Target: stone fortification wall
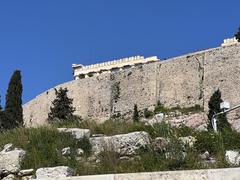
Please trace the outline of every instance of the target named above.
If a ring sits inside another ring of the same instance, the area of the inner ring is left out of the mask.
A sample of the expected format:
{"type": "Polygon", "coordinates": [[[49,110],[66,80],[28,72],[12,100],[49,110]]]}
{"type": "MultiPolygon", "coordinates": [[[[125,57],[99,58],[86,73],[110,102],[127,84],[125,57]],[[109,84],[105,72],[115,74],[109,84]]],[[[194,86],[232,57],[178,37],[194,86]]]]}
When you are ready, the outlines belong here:
{"type": "MultiPolygon", "coordinates": [[[[230,102],[232,105],[240,103],[240,77],[240,43],[229,46],[226,46],[197,52],[169,59],[165,61],[159,61],[127,67],[121,70],[114,70],[109,73],[108,72],[102,73],[97,76],[90,77],[83,79],[76,80],[57,86],[69,88],[69,96],[74,99],[73,103],[77,110],[75,113],[85,118],[93,118],[101,121],[119,113],[122,114],[128,113],[133,111],[134,104],[137,104],[139,110],[153,107],[158,101],[168,107],[173,107],[177,106],[184,107],[190,107],[198,104],[204,107],[206,113],[208,109],[207,104],[213,92],[218,88],[221,90],[223,99],[230,102]]],[[[51,103],[55,96],[53,88],[32,100],[23,107],[25,123],[29,125],[45,124],[51,103]]],[[[234,111],[230,116],[231,123],[240,124],[238,120],[240,116],[239,111],[234,111]]]]}
{"type": "MultiPolygon", "coordinates": [[[[72,81],[59,85],[55,88],[57,89],[61,87],[63,88],[67,87],[69,91],[68,96],[73,99],[73,105],[76,109],[75,115],[80,115],[85,118],[96,117],[100,120],[110,117],[110,101],[111,89],[109,85],[110,74],[104,74],[100,76],[95,78],[84,79],[72,81]]],[[[38,96],[34,99],[23,106],[24,116],[24,121],[27,126],[36,126],[46,124],[48,115],[50,109],[51,103],[55,97],[55,92],[54,88],[45,92],[38,96]]]]}

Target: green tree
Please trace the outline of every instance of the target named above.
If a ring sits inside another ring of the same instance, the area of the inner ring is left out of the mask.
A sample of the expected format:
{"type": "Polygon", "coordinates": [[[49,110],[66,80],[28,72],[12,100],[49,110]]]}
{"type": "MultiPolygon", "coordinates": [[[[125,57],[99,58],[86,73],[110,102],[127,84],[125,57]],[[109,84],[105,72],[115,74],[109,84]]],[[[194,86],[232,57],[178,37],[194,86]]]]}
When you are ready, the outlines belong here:
{"type": "MultiPolygon", "coordinates": [[[[217,113],[221,112],[220,105],[223,101],[221,98],[221,93],[219,89],[218,90],[214,92],[209,101],[208,106],[209,110],[208,117],[209,122],[208,123],[208,130],[212,130],[213,129],[211,120],[212,120],[213,115],[217,113]]],[[[218,131],[223,131],[223,129],[231,129],[231,126],[227,120],[226,114],[222,114],[217,117],[217,123],[218,131]]]]}
{"type": "Polygon", "coordinates": [[[137,104],[134,104],[133,118],[134,123],[135,122],[138,122],[139,120],[139,114],[137,104]]]}
{"type": "Polygon", "coordinates": [[[1,95],[0,98],[0,133],[3,127],[2,126],[3,119],[3,115],[1,103],[1,95]]]}
{"type": "Polygon", "coordinates": [[[52,103],[52,107],[50,107],[50,112],[48,115],[49,121],[53,121],[57,119],[62,121],[65,120],[69,119],[73,117],[73,112],[74,114],[75,109],[72,105],[73,99],[69,98],[68,98],[67,94],[68,90],[67,88],[63,89],[63,88],[58,89],[60,90],[55,89],[55,93],[56,97],[52,103]]]}
{"type": "Polygon", "coordinates": [[[235,36],[239,43],[240,41],[240,28],[239,26],[238,31],[235,35],[235,36]]]}
{"type": "Polygon", "coordinates": [[[18,70],[16,70],[13,74],[10,80],[7,92],[6,98],[6,102],[4,114],[5,118],[4,119],[3,125],[4,129],[11,129],[16,127],[23,126],[23,119],[22,100],[22,90],[23,92],[21,77],[21,72],[18,70]]]}

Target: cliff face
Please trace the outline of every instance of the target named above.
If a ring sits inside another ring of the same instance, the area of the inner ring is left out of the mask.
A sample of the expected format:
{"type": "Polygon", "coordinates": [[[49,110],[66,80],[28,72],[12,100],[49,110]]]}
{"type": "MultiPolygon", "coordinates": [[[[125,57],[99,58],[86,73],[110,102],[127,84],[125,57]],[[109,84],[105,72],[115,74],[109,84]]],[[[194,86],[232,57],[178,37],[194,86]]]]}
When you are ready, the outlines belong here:
{"type": "MultiPolygon", "coordinates": [[[[233,105],[240,103],[240,44],[230,46],[221,47],[193,53],[169,59],[164,61],[154,62],[136,66],[132,68],[127,68],[121,71],[100,74],[99,76],[76,80],[65,83],[58,86],[55,88],[63,87],[67,87],[69,91],[69,97],[74,99],[73,103],[76,108],[75,115],[80,115],[85,118],[93,118],[102,121],[107,119],[116,113],[125,114],[133,111],[134,104],[137,104],[139,110],[153,107],[159,101],[167,107],[172,107],[176,106],[185,107],[190,107],[198,104],[204,107],[205,112],[207,112],[207,105],[210,97],[217,88],[221,89],[223,99],[229,102],[233,105]]],[[[51,101],[55,98],[54,89],[50,89],[37,97],[23,106],[25,124],[28,126],[33,126],[45,124],[48,113],[51,105],[51,101]]],[[[236,110],[228,116],[232,124],[240,124],[238,120],[240,112],[236,110]]]]}

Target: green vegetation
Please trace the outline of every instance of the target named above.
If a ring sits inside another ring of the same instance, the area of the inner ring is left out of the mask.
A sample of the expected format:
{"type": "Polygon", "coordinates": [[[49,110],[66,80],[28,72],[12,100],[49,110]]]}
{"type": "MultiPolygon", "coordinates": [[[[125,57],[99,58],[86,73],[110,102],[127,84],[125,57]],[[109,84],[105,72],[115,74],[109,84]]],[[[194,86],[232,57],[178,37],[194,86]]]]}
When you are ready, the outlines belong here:
{"type": "Polygon", "coordinates": [[[115,82],[111,87],[112,94],[112,98],[115,103],[117,102],[120,97],[120,82],[115,82]]]}
{"type": "Polygon", "coordinates": [[[2,121],[2,125],[4,129],[11,129],[16,127],[23,126],[22,101],[22,91],[23,91],[21,79],[21,72],[18,70],[16,70],[13,74],[9,83],[9,84],[6,97],[6,102],[4,114],[2,121]]]}
{"type": "Polygon", "coordinates": [[[23,169],[46,167],[62,165],[68,165],[72,167],[76,167],[76,160],[73,159],[76,154],[76,149],[81,148],[88,152],[90,151],[88,140],[84,139],[82,142],[77,141],[69,134],[65,134],[59,133],[56,129],[49,127],[42,127],[40,128],[21,128],[10,130],[0,134],[0,147],[2,147],[8,143],[13,143],[16,147],[24,149],[27,153],[22,166],[23,169]],[[71,159],[64,158],[61,154],[62,149],[68,146],[72,148],[71,155],[71,159]]]}
{"type": "Polygon", "coordinates": [[[238,31],[235,35],[235,36],[239,43],[240,41],[240,28],[239,26],[238,31]]]}
{"type": "Polygon", "coordinates": [[[199,105],[194,105],[196,106],[186,108],[182,108],[178,106],[176,107],[168,108],[164,107],[161,103],[157,103],[159,104],[155,107],[154,111],[155,115],[157,113],[168,113],[178,111],[182,113],[183,114],[194,113],[203,112],[203,108],[199,105]]]}
{"type": "Polygon", "coordinates": [[[209,132],[201,132],[195,131],[185,126],[179,128],[175,128],[166,123],[162,123],[154,126],[146,126],[141,123],[120,122],[118,121],[109,120],[102,124],[98,125],[93,122],[81,122],[73,121],[63,126],[72,127],[90,128],[93,133],[102,133],[107,135],[111,135],[125,133],[142,130],[148,132],[153,139],[156,137],[167,137],[170,141],[163,152],[157,152],[150,146],[146,149],[141,151],[138,157],[130,157],[130,160],[121,160],[119,154],[109,151],[103,152],[100,156],[100,163],[94,163],[87,160],[91,153],[91,146],[88,139],[84,139],[80,141],[75,140],[70,134],[62,134],[57,131],[55,127],[27,128],[19,128],[6,131],[0,134],[0,147],[2,147],[8,143],[13,143],[16,147],[21,148],[27,151],[27,155],[22,165],[22,168],[36,168],[62,165],[66,165],[76,169],[78,175],[116,173],[138,172],[157,171],[191,169],[212,168],[218,168],[229,167],[224,159],[225,150],[233,149],[238,151],[240,148],[240,134],[233,131],[223,131],[222,133],[216,134],[209,132]],[[189,136],[191,135],[197,139],[194,147],[184,147],[178,139],[178,137],[189,136]],[[209,151],[210,155],[215,158],[216,162],[207,164],[202,162],[199,156],[200,153],[204,153],[205,151],[209,151]],[[76,160],[76,148],[81,148],[85,150],[85,154],[81,161],[76,160]],[[61,150],[66,147],[71,147],[71,153],[70,157],[63,157],[61,154],[61,150]]]}
{"type": "Polygon", "coordinates": [[[134,118],[132,118],[134,122],[139,122],[139,114],[137,104],[134,104],[133,117],[134,118]]]}
{"type": "Polygon", "coordinates": [[[200,105],[196,105],[192,107],[182,108],[178,106],[170,108],[164,107],[164,105],[159,102],[158,103],[155,108],[154,111],[151,111],[147,109],[144,109],[143,116],[146,118],[150,118],[154,116],[156,114],[160,113],[169,114],[173,112],[180,112],[182,114],[187,114],[192,113],[190,114],[202,112],[204,111],[202,107],[200,105]]]}
{"type": "MultiPolygon", "coordinates": [[[[213,115],[217,113],[221,112],[220,105],[223,101],[221,98],[221,93],[219,89],[218,90],[214,92],[209,101],[208,105],[209,109],[208,118],[208,130],[212,130],[213,129],[211,120],[212,120],[213,115]]],[[[223,131],[225,129],[231,129],[231,126],[227,120],[226,114],[221,114],[223,115],[219,115],[217,119],[218,119],[217,125],[218,127],[218,131],[223,131]]]]}
{"type": "Polygon", "coordinates": [[[58,121],[62,121],[70,119],[74,118],[73,117],[73,113],[75,110],[75,109],[72,105],[73,99],[69,98],[68,98],[67,94],[68,90],[67,88],[63,89],[63,88],[58,89],[60,90],[55,89],[55,93],[56,97],[54,101],[52,103],[52,107],[50,107],[50,113],[48,114],[48,118],[50,122],[58,120],[58,121]]]}

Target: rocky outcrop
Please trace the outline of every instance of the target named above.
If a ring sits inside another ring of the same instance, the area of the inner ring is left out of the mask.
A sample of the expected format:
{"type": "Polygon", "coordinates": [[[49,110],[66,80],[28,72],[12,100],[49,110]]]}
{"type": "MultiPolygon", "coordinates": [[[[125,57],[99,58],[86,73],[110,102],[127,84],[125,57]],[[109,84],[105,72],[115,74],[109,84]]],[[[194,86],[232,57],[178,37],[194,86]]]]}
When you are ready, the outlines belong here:
{"type": "Polygon", "coordinates": [[[118,153],[122,156],[129,156],[137,154],[138,152],[141,148],[146,148],[149,144],[150,146],[150,137],[148,133],[143,131],[139,131],[141,132],[136,132],[111,136],[99,137],[90,138],[90,142],[92,146],[92,150],[95,155],[97,155],[106,150],[107,151],[113,151],[118,153]]]}
{"type": "Polygon", "coordinates": [[[4,173],[5,174],[14,174],[19,172],[20,170],[21,163],[25,156],[26,152],[24,150],[16,148],[15,147],[14,149],[12,144],[9,144],[5,145],[3,150],[0,153],[0,172],[4,173]]]}
{"type": "Polygon", "coordinates": [[[226,161],[231,165],[232,165],[236,166],[240,164],[240,155],[238,151],[234,151],[230,150],[228,151],[226,151],[225,156],[226,161]]]}
{"type": "Polygon", "coordinates": [[[75,139],[79,140],[85,138],[83,137],[89,138],[91,134],[90,130],[88,129],[71,128],[58,128],[58,131],[62,133],[68,133],[72,134],[75,139]]]}
{"type": "Polygon", "coordinates": [[[43,168],[38,169],[36,172],[36,178],[39,179],[49,179],[53,178],[54,179],[58,179],[71,176],[74,176],[75,174],[74,170],[66,166],[59,166],[59,167],[43,168]]]}

